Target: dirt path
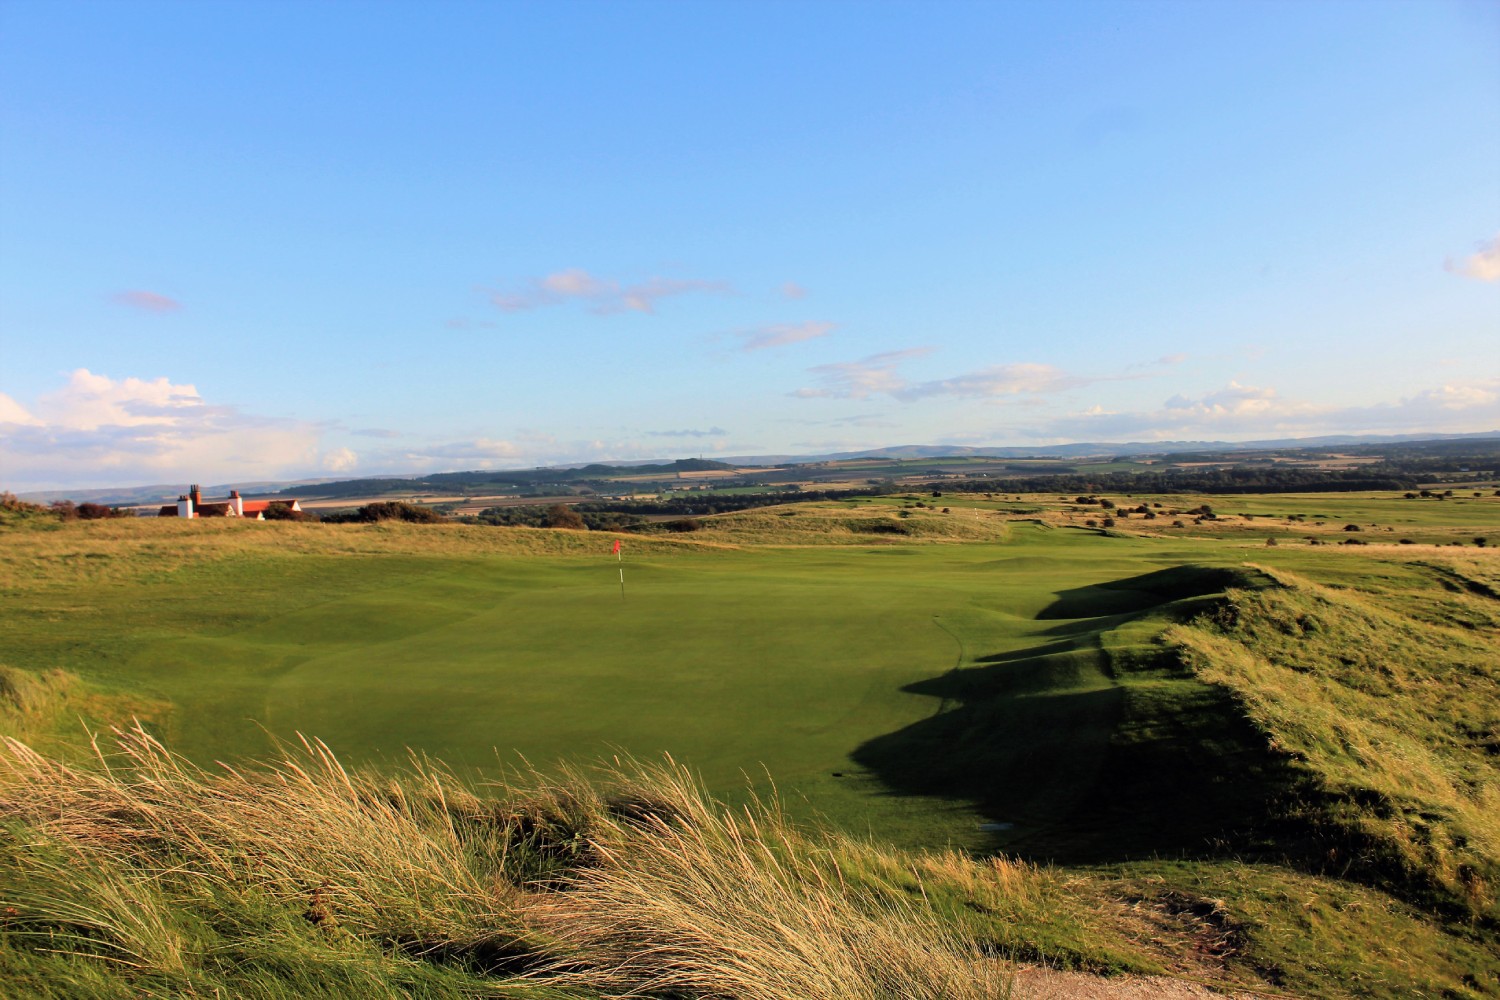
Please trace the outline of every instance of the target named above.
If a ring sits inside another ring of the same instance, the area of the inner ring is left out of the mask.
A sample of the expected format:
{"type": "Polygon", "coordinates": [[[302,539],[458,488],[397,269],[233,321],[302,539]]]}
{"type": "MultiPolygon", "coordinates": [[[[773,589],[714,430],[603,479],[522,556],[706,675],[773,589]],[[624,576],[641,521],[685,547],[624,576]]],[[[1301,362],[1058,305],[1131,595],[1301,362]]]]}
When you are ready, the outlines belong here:
{"type": "Polygon", "coordinates": [[[1013,1000],[1226,1000],[1296,1000],[1292,994],[1234,990],[1219,992],[1197,983],[1163,976],[1126,976],[1105,978],[1086,974],[1033,968],[1018,971],[1015,976],[1015,990],[1013,1000]]]}

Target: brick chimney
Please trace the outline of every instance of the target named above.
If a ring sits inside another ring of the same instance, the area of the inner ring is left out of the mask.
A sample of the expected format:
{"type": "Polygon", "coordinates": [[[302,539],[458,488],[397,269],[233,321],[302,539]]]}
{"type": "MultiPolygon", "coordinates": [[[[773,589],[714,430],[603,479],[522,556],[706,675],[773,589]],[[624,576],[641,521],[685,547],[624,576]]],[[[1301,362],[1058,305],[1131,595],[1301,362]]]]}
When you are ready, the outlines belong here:
{"type": "Polygon", "coordinates": [[[229,497],[230,506],[236,516],[240,517],[244,517],[244,507],[243,500],[238,490],[231,490],[229,497]]]}

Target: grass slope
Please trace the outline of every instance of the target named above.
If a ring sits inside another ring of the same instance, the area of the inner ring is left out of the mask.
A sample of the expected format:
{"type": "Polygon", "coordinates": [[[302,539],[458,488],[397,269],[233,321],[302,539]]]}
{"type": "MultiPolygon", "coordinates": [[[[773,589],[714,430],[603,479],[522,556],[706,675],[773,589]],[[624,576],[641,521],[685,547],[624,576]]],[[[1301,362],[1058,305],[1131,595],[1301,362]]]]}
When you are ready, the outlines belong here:
{"type": "MultiPolygon", "coordinates": [[[[920,898],[950,928],[995,953],[1089,969],[1164,971],[1319,996],[1500,996],[1493,909],[1497,560],[1489,550],[1420,546],[1264,546],[1262,513],[1160,530],[1162,518],[1089,531],[1073,498],[935,499],[922,508],[910,497],[712,517],[692,538],[628,538],[625,597],[600,535],[511,529],[99,522],[11,533],[1,551],[0,659],[33,672],[63,667],[81,687],[149,707],[152,727],[198,763],[267,754],[271,733],[317,732],[357,762],[390,771],[410,744],[452,761],[472,785],[476,766],[517,749],[543,766],[625,750],[647,758],[668,750],[700,772],[715,794],[744,803],[744,773],[770,772],[787,815],[825,818],[883,844],[836,839],[841,879],[898,898],[920,898]],[[904,852],[953,846],[1031,860],[978,863],[958,855],[904,852]]],[[[1279,530],[1338,536],[1340,524],[1385,503],[1450,521],[1426,526],[1443,539],[1480,535],[1496,506],[1355,495],[1317,498],[1324,526],[1290,519],[1279,530]]],[[[377,939],[371,962],[408,961],[377,939]]],[[[48,728],[44,710],[25,717],[32,736],[48,728]]],[[[119,701],[83,715],[107,720],[119,701]]],[[[1233,499],[1273,507],[1286,497],[1233,499]]],[[[473,975],[461,960],[441,974],[473,975]]]]}

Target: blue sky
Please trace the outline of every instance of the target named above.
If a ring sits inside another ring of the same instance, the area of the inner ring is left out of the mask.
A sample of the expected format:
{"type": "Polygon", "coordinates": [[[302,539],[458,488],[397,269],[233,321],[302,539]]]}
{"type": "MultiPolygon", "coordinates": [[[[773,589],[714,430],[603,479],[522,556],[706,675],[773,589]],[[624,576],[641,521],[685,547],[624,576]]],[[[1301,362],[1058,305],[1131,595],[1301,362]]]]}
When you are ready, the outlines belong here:
{"type": "Polygon", "coordinates": [[[1500,430],[1500,3],[635,3],[163,3],[8,0],[0,8],[0,487],[14,490],[532,466],[575,461],[837,451],[896,444],[1005,445],[1500,430]]]}

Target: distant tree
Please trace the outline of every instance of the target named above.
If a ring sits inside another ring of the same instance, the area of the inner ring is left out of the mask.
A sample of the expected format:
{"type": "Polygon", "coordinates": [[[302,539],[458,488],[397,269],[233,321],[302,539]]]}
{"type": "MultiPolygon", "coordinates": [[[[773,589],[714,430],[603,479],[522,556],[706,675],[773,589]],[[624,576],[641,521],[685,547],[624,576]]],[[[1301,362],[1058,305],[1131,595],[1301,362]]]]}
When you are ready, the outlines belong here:
{"type": "Polygon", "coordinates": [[[1350,523],[1345,525],[1342,530],[1346,532],[1357,532],[1363,529],[1357,524],[1350,523]]]}
{"type": "Polygon", "coordinates": [[[586,530],[587,526],[582,516],[565,504],[555,504],[547,509],[543,519],[543,526],[549,528],[576,530],[586,530]]]}
{"type": "Polygon", "coordinates": [[[1114,517],[1104,517],[1100,523],[1103,528],[1113,528],[1116,523],[1114,517]]]}
{"type": "Polygon", "coordinates": [[[70,500],[60,500],[51,502],[50,508],[53,514],[63,521],[70,521],[76,519],[78,515],[77,509],[74,503],[70,500]]]}

